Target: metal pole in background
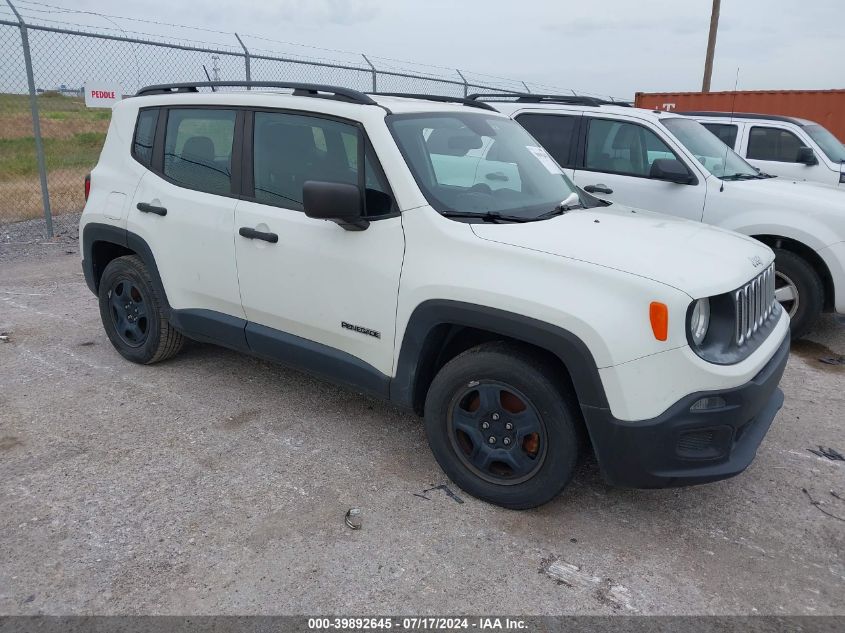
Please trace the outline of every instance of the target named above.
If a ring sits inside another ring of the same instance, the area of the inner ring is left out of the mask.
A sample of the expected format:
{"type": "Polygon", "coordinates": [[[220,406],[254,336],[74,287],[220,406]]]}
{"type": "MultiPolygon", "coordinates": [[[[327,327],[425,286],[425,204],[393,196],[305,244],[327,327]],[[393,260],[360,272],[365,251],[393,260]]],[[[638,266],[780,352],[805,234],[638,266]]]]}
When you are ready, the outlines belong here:
{"type": "Polygon", "coordinates": [[[29,92],[32,121],[42,198],[47,234],[48,239],[53,237],[53,228],[47,180],[46,166],[40,124],[38,105],[26,24],[10,0],[6,0],[19,22],[29,92]]]}
{"type": "Polygon", "coordinates": [[[468,95],[468,84],[466,79],[462,73],[459,69],[456,69],[457,74],[459,75],[463,83],[464,97],[466,98],[468,95]]]}
{"type": "MultiPolygon", "coordinates": [[[[246,81],[251,81],[251,57],[249,51],[242,40],[239,35],[235,31],[234,35],[240,44],[244,52],[245,56],[245,69],[246,81]]],[[[250,89],[248,86],[248,90],[250,89]]]]}
{"type": "Polygon", "coordinates": [[[713,63],[718,26],[721,0],[713,0],[707,48],[702,86],[702,92],[710,92],[713,63]]]}
{"type": "Polygon", "coordinates": [[[370,67],[372,71],[372,92],[377,92],[377,72],[376,68],[370,61],[362,52],[362,56],[366,62],[370,67]]]}

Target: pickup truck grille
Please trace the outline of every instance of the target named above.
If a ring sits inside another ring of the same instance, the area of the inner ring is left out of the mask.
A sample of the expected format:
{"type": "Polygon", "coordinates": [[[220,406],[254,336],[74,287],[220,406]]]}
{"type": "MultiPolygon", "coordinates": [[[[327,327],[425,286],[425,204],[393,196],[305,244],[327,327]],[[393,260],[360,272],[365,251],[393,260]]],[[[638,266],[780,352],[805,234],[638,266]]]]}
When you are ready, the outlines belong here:
{"type": "Polygon", "coordinates": [[[735,336],[737,345],[741,345],[752,337],[771,315],[775,305],[775,280],[774,263],[763,272],[735,292],[734,297],[736,305],[736,329],[735,336]]]}

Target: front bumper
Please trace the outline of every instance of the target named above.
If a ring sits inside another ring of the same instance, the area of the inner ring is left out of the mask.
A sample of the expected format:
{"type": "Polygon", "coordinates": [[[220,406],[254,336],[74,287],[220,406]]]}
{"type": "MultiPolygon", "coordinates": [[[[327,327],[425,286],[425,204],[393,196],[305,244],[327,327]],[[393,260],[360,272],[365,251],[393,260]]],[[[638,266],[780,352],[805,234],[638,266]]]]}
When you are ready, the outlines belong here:
{"type": "Polygon", "coordinates": [[[608,483],[619,486],[637,488],[658,488],[706,483],[735,476],[747,468],[755,457],[757,449],[783,403],[783,394],[778,388],[789,354],[789,337],[786,337],[772,358],[754,378],[745,384],[735,388],[695,393],[684,397],[659,416],[650,420],[630,422],[617,420],[607,408],[583,407],[588,429],[601,470],[608,483]],[[691,411],[691,406],[703,397],[723,397],[726,405],[717,409],[691,411]]]}

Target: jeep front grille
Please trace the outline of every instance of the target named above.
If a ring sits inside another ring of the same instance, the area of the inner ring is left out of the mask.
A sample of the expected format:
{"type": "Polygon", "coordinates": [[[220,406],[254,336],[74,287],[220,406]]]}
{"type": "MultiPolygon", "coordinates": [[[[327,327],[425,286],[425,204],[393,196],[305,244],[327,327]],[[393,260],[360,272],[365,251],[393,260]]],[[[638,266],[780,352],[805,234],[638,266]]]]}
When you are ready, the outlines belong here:
{"type": "Polygon", "coordinates": [[[741,345],[753,336],[771,315],[775,305],[775,280],[774,263],[763,272],[735,292],[734,297],[736,305],[736,330],[735,335],[737,345],[741,345]]]}

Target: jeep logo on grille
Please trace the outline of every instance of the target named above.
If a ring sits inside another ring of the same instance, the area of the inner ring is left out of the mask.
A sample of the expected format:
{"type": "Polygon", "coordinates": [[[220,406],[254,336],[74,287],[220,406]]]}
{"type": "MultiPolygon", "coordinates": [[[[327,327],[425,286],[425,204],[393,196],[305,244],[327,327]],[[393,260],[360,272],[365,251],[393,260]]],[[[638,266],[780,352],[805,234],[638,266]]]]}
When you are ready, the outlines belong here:
{"type": "Polygon", "coordinates": [[[763,263],[762,259],[758,256],[753,256],[749,258],[749,260],[754,268],[758,267],[762,265],[763,263]]]}
{"type": "Polygon", "coordinates": [[[367,328],[342,321],[341,325],[342,328],[350,330],[380,339],[381,335],[380,332],[367,328]]]}

